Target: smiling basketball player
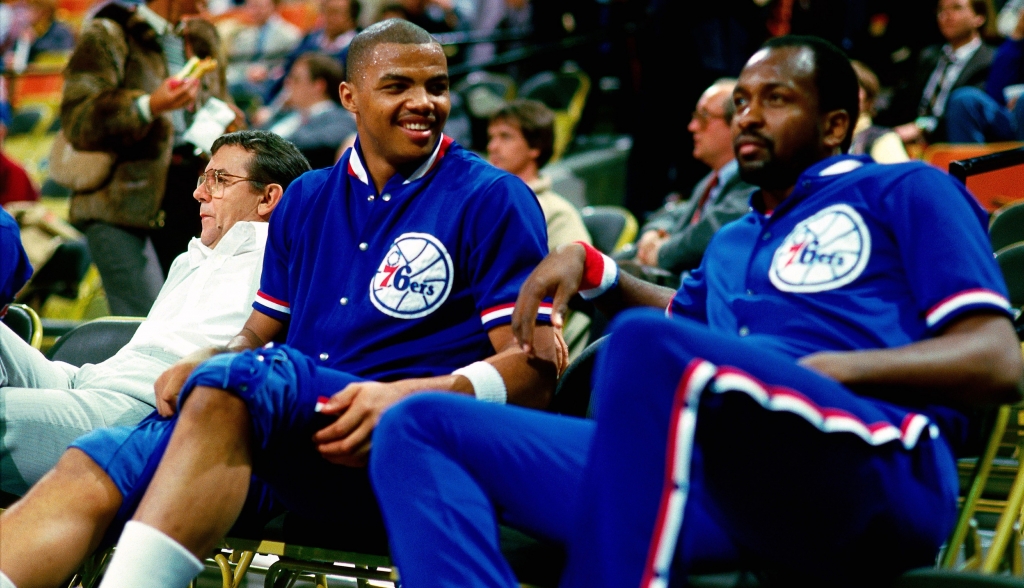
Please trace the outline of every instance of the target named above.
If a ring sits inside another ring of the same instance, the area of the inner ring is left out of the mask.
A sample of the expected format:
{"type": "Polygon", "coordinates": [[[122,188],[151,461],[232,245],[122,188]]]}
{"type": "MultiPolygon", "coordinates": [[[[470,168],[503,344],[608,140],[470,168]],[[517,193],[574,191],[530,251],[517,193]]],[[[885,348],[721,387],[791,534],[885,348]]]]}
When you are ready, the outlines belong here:
{"type": "Polygon", "coordinates": [[[238,516],[254,471],[259,483],[251,492],[365,538],[383,531],[364,467],[365,462],[380,413],[401,398],[426,389],[454,391],[486,402],[545,407],[553,390],[557,363],[564,357],[545,316],[540,320],[547,360],[528,360],[511,335],[510,314],[521,283],[546,253],[546,230],[540,206],[524,183],[478,159],[441,133],[449,111],[447,63],[440,45],[423,30],[404,21],[384,21],[356,36],[349,49],[347,80],[340,86],[342,104],[357,117],[358,140],[335,167],[300,176],[285,194],[270,226],[262,281],[251,318],[229,347],[238,354],[222,353],[193,370],[195,357],[166,372],[156,384],[160,412],[133,429],[104,430],[79,441],[48,476],[0,521],[0,567],[19,588],[50,585],[70,574],[108,528],[139,511],[125,530],[102,586],[184,587],[201,568],[199,559],[212,549],[238,516]],[[253,350],[284,336],[288,345],[253,350]],[[30,557],[45,550],[54,557],[30,557]]]}

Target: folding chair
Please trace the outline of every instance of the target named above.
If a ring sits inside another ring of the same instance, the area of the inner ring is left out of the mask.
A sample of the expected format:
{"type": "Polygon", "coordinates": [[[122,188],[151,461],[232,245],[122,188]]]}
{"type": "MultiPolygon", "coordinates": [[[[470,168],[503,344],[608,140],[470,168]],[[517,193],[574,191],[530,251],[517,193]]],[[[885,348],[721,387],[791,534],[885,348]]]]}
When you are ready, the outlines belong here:
{"type": "Polygon", "coordinates": [[[43,337],[43,329],[39,315],[28,305],[13,303],[8,306],[6,314],[0,320],[17,335],[36,349],[40,349],[43,337]]]}
{"type": "Polygon", "coordinates": [[[1024,202],[1015,202],[1004,206],[993,213],[989,225],[989,235],[993,251],[997,251],[1010,245],[1024,241],[1024,202]]]}

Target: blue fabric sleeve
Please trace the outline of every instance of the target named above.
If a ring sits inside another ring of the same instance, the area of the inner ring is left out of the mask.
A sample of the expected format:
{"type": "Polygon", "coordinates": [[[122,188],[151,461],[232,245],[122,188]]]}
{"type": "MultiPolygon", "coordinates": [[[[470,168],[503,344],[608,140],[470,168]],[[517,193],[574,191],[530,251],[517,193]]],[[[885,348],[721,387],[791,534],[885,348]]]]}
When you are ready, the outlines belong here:
{"type": "Polygon", "coordinates": [[[934,334],[966,312],[984,309],[1009,314],[1005,283],[992,253],[990,243],[985,230],[986,214],[965,188],[945,173],[922,164],[917,169],[905,175],[894,185],[885,201],[910,287],[921,315],[925,318],[928,332],[934,334]]]}
{"type": "MultiPolygon", "coordinates": [[[[466,261],[460,273],[469,277],[475,303],[485,330],[510,322],[512,310],[521,286],[530,273],[547,254],[547,231],[542,211],[532,191],[519,179],[509,175],[502,175],[480,192],[466,212],[464,234],[470,237],[463,247],[469,247],[460,258],[466,261]]],[[[538,321],[546,323],[551,319],[549,302],[538,317],[538,321]]]]}
{"type": "Polygon", "coordinates": [[[295,229],[297,201],[302,200],[302,178],[300,177],[289,186],[273,213],[269,222],[268,235],[265,250],[260,288],[253,303],[253,308],[279,321],[286,322],[291,318],[291,296],[289,276],[290,254],[292,247],[291,236],[295,229]]]}

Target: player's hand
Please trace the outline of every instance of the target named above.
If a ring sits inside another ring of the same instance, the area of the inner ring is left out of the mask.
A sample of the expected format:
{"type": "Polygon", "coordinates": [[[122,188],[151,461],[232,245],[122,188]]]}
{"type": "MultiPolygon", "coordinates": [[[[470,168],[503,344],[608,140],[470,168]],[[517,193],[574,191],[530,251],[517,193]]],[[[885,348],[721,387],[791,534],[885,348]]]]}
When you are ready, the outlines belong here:
{"type": "Polygon", "coordinates": [[[668,240],[669,236],[668,232],[662,229],[653,229],[645,232],[637,242],[636,245],[637,250],[636,261],[641,264],[647,266],[654,267],[658,267],[658,254],[662,245],[668,240]]]}
{"type": "Polygon", "coordinates": [[[569,243],[561,246],[547,256],[531,273],[520,290],[512,316],[511,323],[513,334],[523,351],[530,357],[535,357],[534,334],[535,323],[540,303],[547,297],[552,297],[552,305],[551,324],[558,330],[563,328],[569,300],[578,290],[584,275],[586,252],[582,245],[575,243],[569,243]]]}
{"type": "Polygon", "coordinates": [[[154,118],[164,113],[194,105],[200,86],[199,80],[194,79],[180,80],[172,77],[164,80],[150,95],[150,110],[154,118]]]}
{"type": "Polygon", "coordinates": [[[391,383],[369,382],[359,382],[348,385],[341,391],[333,395],[320,411],[324,414],[339,415],[336,421],[314,434],[313,441],[321,455],[332,463],[354,467],[362,467],[367,464],[371,443],[372,434],[385,410],[406,396],[409,392],[399,382],[391,383]]]}
{"type": "Polygon", "coordinates": [[[164,371],[156,380],[154,384],[157,411],[161,416],[168,417],[175,415],[178,397],[184,383],[198,365],[224,350],[219,348],[210,348],[196,351],[183,358],[164,371]]]}

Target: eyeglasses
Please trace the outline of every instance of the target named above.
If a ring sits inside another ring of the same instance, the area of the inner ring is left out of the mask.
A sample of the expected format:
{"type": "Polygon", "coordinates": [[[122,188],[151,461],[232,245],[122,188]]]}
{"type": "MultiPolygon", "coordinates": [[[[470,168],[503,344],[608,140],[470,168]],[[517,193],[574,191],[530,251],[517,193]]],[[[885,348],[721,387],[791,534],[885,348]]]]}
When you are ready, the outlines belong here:
{"type": "Polygon", "coordinates": [[[251,178],[228,174],[220,169],[206,171],[200,174],[197,179],[197,189],[205,184],[207,192],[214,197],[220,197],[224,187],[243,181],[248,181],[262,185],[263,183],[251,178]],[[230,182],[226,181],[227,177],[236,180],[230,182]]]}
{"type": "Polygon", "coordinates": [[[725,113],[719,114],[712,113],[704,109],[697,109],[691,115],[692,119],[696,121],[703,126],[708,124],[712,119],[720,119],[725,120],[725,113]]]}

